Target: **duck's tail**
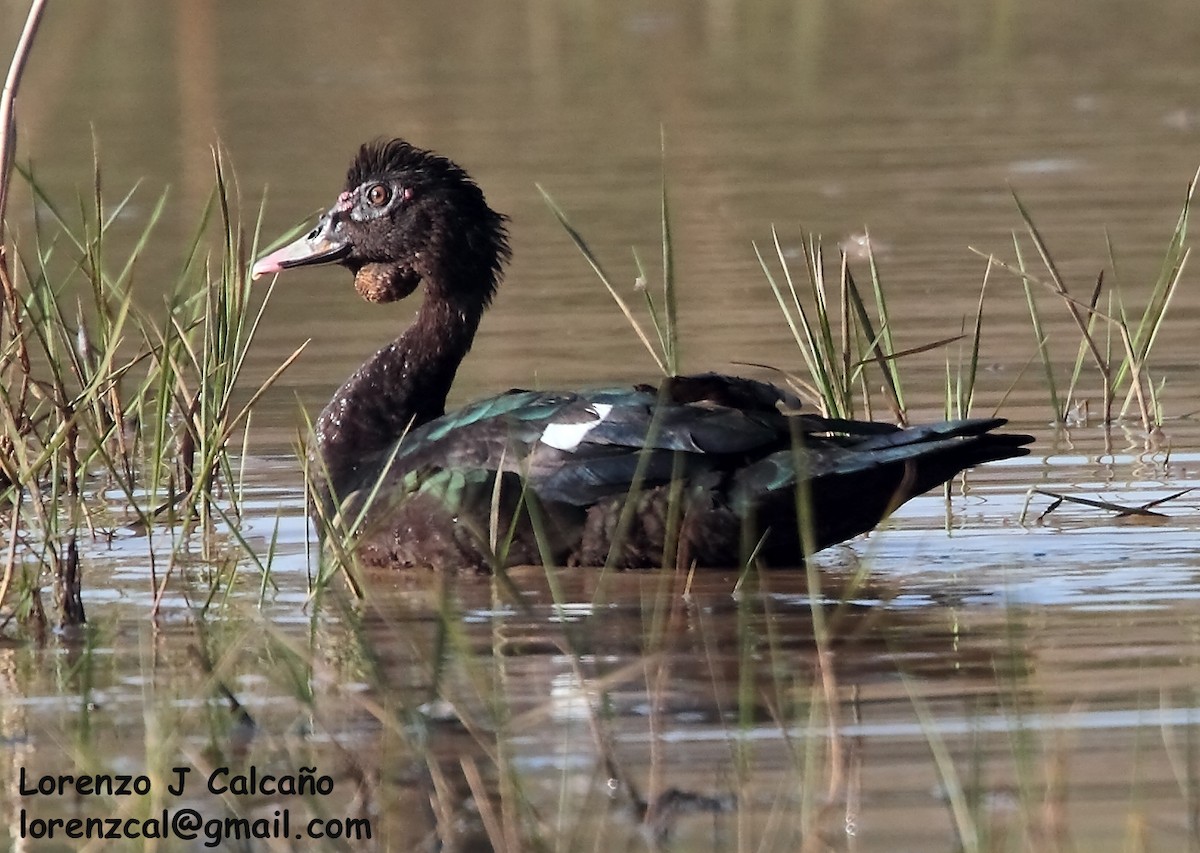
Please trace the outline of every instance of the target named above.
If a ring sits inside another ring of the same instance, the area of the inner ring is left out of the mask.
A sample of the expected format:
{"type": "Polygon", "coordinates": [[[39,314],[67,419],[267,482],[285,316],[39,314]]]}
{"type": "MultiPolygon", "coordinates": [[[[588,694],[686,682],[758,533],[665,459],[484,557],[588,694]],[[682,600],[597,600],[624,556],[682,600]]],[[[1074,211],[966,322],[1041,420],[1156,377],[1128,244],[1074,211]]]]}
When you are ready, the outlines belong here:
{"type": "Polygon", "coordinates": [[[828,434],[810,433],[801,436],[793,449],[776,452],[738,472],[730,495],[737,514],[755,521],[754,529],[769,537],[765,553],[770,563],[795,554],[802,533],[809,550],[817,550],[871,530],[901,504],[952,479],[959,472],[980,464],[1027,455],[1032,435],[993,432],[1007,422],[1002,418],[950,421],[871,434],[860,438],[851,435],[853,422],[833,422],[828,434]]]}

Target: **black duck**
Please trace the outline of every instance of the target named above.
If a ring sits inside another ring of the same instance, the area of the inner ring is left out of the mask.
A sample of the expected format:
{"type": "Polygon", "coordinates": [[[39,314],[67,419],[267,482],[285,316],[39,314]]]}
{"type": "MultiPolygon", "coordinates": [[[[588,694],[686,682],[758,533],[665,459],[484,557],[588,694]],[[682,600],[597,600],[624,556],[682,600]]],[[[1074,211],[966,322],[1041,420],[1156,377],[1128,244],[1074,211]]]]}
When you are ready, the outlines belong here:
{"type": "Polygon", "coordinates": [[[735,568],[752,554],[767,565],[800,565],[803,555],[870,530],[900,504],[981,463],[1024,455],[1030,436],[994,432],[1003,419],[960,420],[901,429],[886,423],[834,420],[796,412],[801,402],[785,390],[760,381],[716,374],[671,377],[659,385],[558,392],[512,391],[445,413],[445,400],[510,257],[505,221],[463,169],[442,157],[398,139],[364,145],[350,168],[343,193],[306,236],[254,263],[254,277],[302,266],[336,263],[350,270],[362,298],[381,303],[403,299],[423,284],[425,300],[409,328],[365,362],[335,394],[316,422],[315,452],[323,511],[361,520],[358,554],[372,564],[487,570],[502,563],[637,567],[677,564],[735,568]]]}

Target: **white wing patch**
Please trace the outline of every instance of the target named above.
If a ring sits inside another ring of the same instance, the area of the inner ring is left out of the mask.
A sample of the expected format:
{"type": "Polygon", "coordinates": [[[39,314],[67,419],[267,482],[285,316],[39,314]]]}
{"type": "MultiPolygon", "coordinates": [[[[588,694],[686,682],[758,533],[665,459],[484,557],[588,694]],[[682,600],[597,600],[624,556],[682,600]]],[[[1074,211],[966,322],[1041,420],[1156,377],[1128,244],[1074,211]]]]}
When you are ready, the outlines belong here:
{"type": "Polygon", "coordinates": [[[588,433],[602,422],[611,413],[613,406],[609,404],[596,403],[589,406],[588,411],[596,414],[596,419],[577,423],[552,423],[544,429],[540,439],[542,443],[559,450],[568,451],[573,451],[580,445],[588,433]]]}

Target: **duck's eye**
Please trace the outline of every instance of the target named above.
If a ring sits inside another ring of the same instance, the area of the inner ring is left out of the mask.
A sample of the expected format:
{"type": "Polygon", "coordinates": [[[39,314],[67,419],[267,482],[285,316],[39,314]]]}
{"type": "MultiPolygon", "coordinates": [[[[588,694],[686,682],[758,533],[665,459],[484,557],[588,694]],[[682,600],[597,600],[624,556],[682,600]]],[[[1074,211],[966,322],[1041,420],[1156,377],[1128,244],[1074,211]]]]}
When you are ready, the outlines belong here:
{"type": "Polygon", "coordinates": [[[387,204],[391,197],[391,191],[385,184],[373,184],[367,191],[365,195],[367,202],[375,207],[381,207],[387,204]]]}

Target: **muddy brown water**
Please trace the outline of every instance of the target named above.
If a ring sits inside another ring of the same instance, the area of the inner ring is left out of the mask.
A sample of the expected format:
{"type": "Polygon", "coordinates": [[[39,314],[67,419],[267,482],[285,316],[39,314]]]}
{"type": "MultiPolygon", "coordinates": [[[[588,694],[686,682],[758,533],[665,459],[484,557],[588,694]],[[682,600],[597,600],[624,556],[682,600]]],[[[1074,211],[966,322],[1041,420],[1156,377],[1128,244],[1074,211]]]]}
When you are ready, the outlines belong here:
{"type": "MultiPolygon", "coordinates": [[[[88,641],[0,645],[0,826],[12,849],[74,849],[81,841],[20,839],[20,821],[195,809],[202,817],[369,816],[376,849],[410,850],[438,835],[465,850],[530,802],[520,818],[564,849],[645,849],[655,841],[677,850],[955,850],[967,824],[985,849],[1195,849],[1200,655],[1200,556],[1196,493],[1173,500],[1151,521],[1068,503],[1051,513],[1037,486],[1136,506],[1200,484],[1199,286],[1188,268],[1151,363],[1169,418],[1156,451],[1130,422],[1106,446],[1096,425],[1054,432],[1018,280],[992,271],[977,411],[1000,410],[1039,437],[1033,456],[972,473],[965,488],[911,502],[878,534],[820,555],[820,593],[803,573],[697,575],[685,597],[661,574],[606,577],[514,573],[528,610],[486,582],[373,577],[367,606],[309,600],[307,532],[292,442],[301,404],[313,413],[353,367],[406,323],[413,306],[362,306],[337,270],[300,271],[280,279],[251,368],[260,377],[307,337],[310,350],[255,413],[245,534],[260,554],[274,549],[270,583],[232,546],[237,573],[198,555],[171,586],[158,622],[151,622],[150,555],[170,552],[170,535],[125,532],[87,552],[83,594],[92,625],[88,641]],[[335,788],[317,798],[166,792],[174,766],[203,775],[222,764],[284,775],[314,766],[335,788]],[[30,777],[63,773],[149,774],[148,797],[22,796],[20,768],[30,777]],[[190,615],[217,576],[227,603],[203,621],[190,615]],[[818,660],[814,611],[829,636],[828,655],[818,660]],[[212,682],[226,685],[246,714],[233,713],[212,682]],[[648,820],[632,802],[658,804],[648,820]]],[[[1129,303],[1141,309],[1200,157],[1200,19],[1192,2],[1078,4],[1070,2],[639,2],[387,3],[263,5],[143,2],[51,5],[20,102],[21,151],[58,199],[89,192],[93,128],[109,193],[145,182],[117,229],[132,237],[166,185],[172,200],[137,276],[148,301],[171,279],[211,184],[210,144],[221,140],[250,211],[268,188],[263,234],[274,235],[332,201],[357,143],[395,133],[458,159],[510,217],[516,258],[452,394],[458,402],[496,390],[646,379],[655,369],[540,199],[539,183],[566,209],[618,282],[633,286],[632,245],[655,269],[664,136],[688,369],[730,369],[735,360],[801,366],[754,255],[775,228],[795,264],[801,226],[852,252],[869,231],[887,288],[899,347],[956,334],[974,310],[986,263],[971,247],[1012,261],[1016,189],[1041,227],[1070,286],[1083,294],[1108,262],[1107,231],[1129,303]]],[[[904,365],[914,417],[940,417],[946,353],[937,350],[904,365]]],[[[1061,378],[1076,353],[1067,312],[1042,299],[1061,378]]],[[[8,217],[20,240],[33,228],[27,192],[17,189],[8,217]]],[[[25,4],[0,1],[0,44],[14,41],[25,4]]],[[[176,838],[160,849],[201,849],[176,838]]]]}

